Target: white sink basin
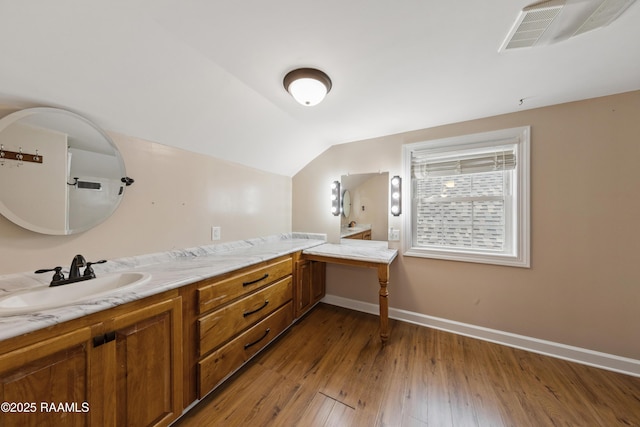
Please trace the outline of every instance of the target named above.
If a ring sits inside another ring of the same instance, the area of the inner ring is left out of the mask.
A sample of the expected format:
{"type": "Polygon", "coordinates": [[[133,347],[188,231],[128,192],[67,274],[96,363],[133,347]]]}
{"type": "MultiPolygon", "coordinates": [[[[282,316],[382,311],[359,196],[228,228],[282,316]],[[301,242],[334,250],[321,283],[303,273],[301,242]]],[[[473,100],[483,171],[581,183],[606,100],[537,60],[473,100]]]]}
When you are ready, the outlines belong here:
{"type": "Polygon", "coordinates": [[[115,273],[84,281],[53,287],[39,287],[17,292],[5,297],[0,298],[0,314],[17,314],[37,311],[45,309],[58,307],[103,295],[132,286],[146,283],[151,279],[151,275],[147,273],[135,272],[127,272],[123,273],[115,273]]]}

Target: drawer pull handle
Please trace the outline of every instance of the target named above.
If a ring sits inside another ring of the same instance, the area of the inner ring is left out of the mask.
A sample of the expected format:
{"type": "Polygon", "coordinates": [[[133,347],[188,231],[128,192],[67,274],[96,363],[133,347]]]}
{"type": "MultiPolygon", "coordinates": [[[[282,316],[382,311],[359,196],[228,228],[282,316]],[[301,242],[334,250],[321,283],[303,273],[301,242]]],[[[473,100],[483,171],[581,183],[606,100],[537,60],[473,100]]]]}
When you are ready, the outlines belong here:
{"type": "Polygon", "coordinates": [[[245,312],[244,311],[243,316],[246,317],[253,314],[258,312],[266,307],[269,303],[269,301],[267,300],[265,300],[264,304],[260,307],[252,311],[245,312]]]}
{"type": "Polygon", "coordinates": [[[244,347],[245,350],[256,344],[257,344],[265,338],[266,338],[270,331],[270,328],[267,328],[265,332],[262,337],[255,341],[251,343],[245,344],[244,347]]]}
{"type": "Polygon", "coordinates": [[[265,273],[264,276],[258,279],[251,281],[247,282],[243,282],[243,287],[246,286],[248,286],[259,282],[269,277],[269,274],[267,273],[265,273]]]}

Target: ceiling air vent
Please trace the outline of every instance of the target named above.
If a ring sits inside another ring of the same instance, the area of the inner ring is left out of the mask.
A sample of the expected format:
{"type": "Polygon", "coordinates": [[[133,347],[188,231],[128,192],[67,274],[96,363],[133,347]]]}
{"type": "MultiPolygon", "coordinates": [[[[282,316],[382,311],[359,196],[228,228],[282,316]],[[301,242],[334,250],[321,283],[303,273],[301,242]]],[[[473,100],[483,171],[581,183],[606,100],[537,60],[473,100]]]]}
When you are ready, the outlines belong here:
{"type": "Polygon", "coordinates": [[[564,0],[549,0],[526,7],[521,11],[514,24],[499,50],[502,51],[512,49],[533,47],[539,40],[542,35],[548,28],[559,13],[565,4],[564,0]]]}
{"type": "Polygon", "coordinates": [[[599,6],[574,33],[573,36],[575,36],[608,25],[623,13],[635,0],[604,0],[599,6]]]}

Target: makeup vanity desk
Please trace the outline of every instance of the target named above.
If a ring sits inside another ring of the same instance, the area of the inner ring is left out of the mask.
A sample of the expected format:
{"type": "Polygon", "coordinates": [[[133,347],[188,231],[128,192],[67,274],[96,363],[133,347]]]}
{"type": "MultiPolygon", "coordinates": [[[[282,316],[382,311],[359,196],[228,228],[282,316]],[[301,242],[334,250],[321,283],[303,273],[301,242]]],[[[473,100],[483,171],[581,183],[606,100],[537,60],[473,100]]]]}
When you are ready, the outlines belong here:
{"type": "Polygon", "coordinates": [[[356,240],[342,239],[340,244],[326,243],[303,250],[304,257],[311,260],[352,266],[372,268],[377,269],[379,285],[380,285],[379,294],[380,337],[383,344],[389,339],[388,305],[388,295],[389,269],[390,265],[397,256],[397,249],[388,249],[388,243],[381,241],[356,240]]]}

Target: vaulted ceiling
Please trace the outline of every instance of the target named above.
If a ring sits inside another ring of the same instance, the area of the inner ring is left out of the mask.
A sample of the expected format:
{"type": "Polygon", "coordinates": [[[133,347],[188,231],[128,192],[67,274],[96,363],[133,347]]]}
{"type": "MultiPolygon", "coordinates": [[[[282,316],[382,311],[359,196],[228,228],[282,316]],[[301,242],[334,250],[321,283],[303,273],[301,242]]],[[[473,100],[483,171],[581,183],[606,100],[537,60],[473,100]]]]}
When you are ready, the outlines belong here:
{"type": "Polygon", "coordinates": [[[198,152],[290,177],[331,145],[543,106],[640,89],[640,2],[633,3],[619,18],[607,26],[572,38],[567,36],[602,0],[568,0],[539,47],[498,52],[520,11],[532,3],[525,0],[452,1],[410,0],[275,0],[271,1],[193,0],[48,0],[26,1],[0,0],[0,103],[22,106],[46,105],[68,109],[88,117],[104,129],[198,152]],[[299,106],[285,91],[281,80],[289,70],[300,67],[316,67],[330,74],[334,86],[325,100],[316,107],[299,106]]]}

